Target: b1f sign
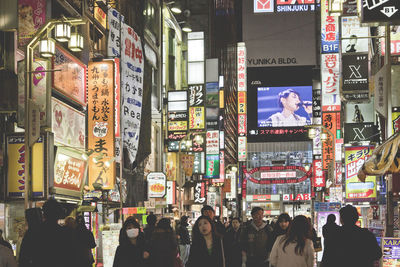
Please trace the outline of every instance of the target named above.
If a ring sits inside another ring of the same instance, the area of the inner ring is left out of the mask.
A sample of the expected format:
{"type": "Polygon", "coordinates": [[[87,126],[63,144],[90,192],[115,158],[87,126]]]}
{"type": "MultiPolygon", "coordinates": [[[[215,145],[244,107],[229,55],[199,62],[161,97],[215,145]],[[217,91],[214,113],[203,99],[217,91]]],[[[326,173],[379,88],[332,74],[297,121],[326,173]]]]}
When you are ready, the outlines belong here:
{"type": "Polygon", "coordinates": [[[254,0],[254,13],[262,13],[269,12],[273,13],[274,11],[274,1],[276,0],[254,0]]]}

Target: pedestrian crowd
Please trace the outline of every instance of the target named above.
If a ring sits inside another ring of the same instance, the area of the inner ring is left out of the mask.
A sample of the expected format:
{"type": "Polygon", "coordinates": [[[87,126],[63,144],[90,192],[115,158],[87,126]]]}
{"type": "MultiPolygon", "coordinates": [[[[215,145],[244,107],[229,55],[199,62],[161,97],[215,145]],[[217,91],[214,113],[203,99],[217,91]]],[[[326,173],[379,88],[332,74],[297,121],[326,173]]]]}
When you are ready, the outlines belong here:
{"type": "MultiPolygon", "coordinates": [[[[133,217],[126,218],[119,234],[119,243],[114,256],[113,267],[313,267],[315,263],[315,252],[320,251],[316,232],[313,228],[310,219],[302,215],[291,218],[286,212],[280,215],[275,223],[264,222],[264,210],[260,207],[254,207],[251,211],[252,220],[242,224],[239,218],[233,218],[224,225],[211,207],[206,205],[202,208],[202,214],[193,225],[191,237],[188,228],[188,216],[182,216],[174,231],[168,218],[157,219],[152,213],[147,218],[147,225],[143,230],[137,220],[133,217]]],[[[42,208],[32,208],[25,211],[28,227],[22,240],[16,263],[11,246],[3,237],[0,229],[0,267],[68,267],[72,266],[81,267],[93,266],[94,259],[91,251],[96,245],[93,235],[86,227],[83,217],[66,217],[62,227],[59,223],[59,219],[63,218],[63,211],[60,203],[53,199],[48,199],[42,208]]],[[[337,217],[331,213],[323,227],[324,247],[321,267],[372,267],[382,256],[381,250],[373,234],[366,229],[357,226],[358,214],[356,207],[348,205],[340,209],[340,220],[342,227],[336,224],[337,217]]]]}

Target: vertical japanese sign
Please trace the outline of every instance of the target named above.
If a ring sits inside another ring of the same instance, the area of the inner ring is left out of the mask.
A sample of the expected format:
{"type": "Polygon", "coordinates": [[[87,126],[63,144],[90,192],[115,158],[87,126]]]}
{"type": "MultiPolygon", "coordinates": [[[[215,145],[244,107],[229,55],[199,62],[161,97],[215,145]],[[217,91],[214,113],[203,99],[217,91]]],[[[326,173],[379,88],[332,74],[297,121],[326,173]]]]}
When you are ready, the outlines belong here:
{"type": "Polygon", "coordinates": [[[123,132],[123,149],[127,149],[130,162],[132,163],[135,161],[138,150],[140,132],[141,114],[142,107],[143,87],[144,60],[143,57],[142,46],[140,38],[130,26],[123,24],[122,27],[122,41],[121,70],[122,106],[123,113],[121,120],[121,128],[123,132]]]}
{"type": "Polygon", "coordinates": [[[219,167],[219,154],[215,155],[206,155],[206,173],[204,177],[205,178],[219,178],[219,172],[220,174],[219,167]]]}
{"type": "Polygon", "coordinates": [[[367,176],[364,182],[359,181],[357,175],[359,170],[366,160],[371,157],[374,147],[372,146],[362,146],[358,147],[346,147],[345,150],[346,180],[346,201],[364,201],[373,200],[377,197],[376,190],[376,176],[367,176]]]}
{"type": "Polygon", "coordinates": [[[121,27],[122,22],[123,24],[124,18],[116,9],[110,8],[108,11],[108,21],[109,31],[108,42],[107,53],[109,57],[120,57],[121,37],[120,33],[121,27]]]}
{"type": "Polygon", "coordinates": [[[324,173],[322,167],[322,163],[320,159],[318,160],[314,160],[313,163],[313,187],[324,187],[325,185],[325,178],[324,173]]]}
{"type": "Polygon", "coordinates": [[[204,89],[204,85],[202,84],[198,84],[200,85],[190,85],[188,89],[189,91],[189,106],[191,107],[200,106],[204,106],[204,93],[205,95],[204,89]]]}
{"type": "Polygon", "coordinates": [[[338,18],[334,16],[328,15],[328,0],[322,0],[321,3],[321,47],[322,45],[321,54],[330,53],[339,53],[339,37],[338,18]]]}
{"type": "Polygon", "coordinates": [[[237,65],[238,85],[238,91],[241,92],[241,91],[246,92],[247,90],[247,77],[246,58],[246,50],[245,43],[242,42],[237,44],[237,65]]]}
{"type": "Polygon", "coordinates": [[[206,154],[219,154],[219,131],[207,131],[206,136],[206,154]]]}
{"type": "Polygon", "coordinates": [[[194,194],[194,203],[198,204],[202,204],[206,202],[205,184],[205,183],[200,182],[196,184],[194,194]]]}
{"type": "Polygon", "coordinates": [[[114,63],[112,60],[97,62],[89,62],[88,69],[88,150],[92,149],[94,152],[91,156],[89,162],[89,177],[88,181],[90,188],[95,183],[101,183],[104,189],[113,189],[115,181],[115,163],[113,160],[115,152],[114,131],[114,63]]]}
{"type": "Polygon", "coordinates": [[[115,130],[115,137],[118,138],[120,137],[120,109],[121,91],[120,72],[120,59],[115,57],[114,61],[115,75],[114,73],[115,81],[115,130]]]}
{"type": "Polygon", "coordinates": [[[238,139],[238,161],[246,161],[247,157],[247,137],[245,136],[239,136],[238,139]]]}
{"type": "MultiPolygon", "coordinates": [[[[340,65],[339,54],[321,54],[321,71],[322,93],[324,95],[339,95],[340,83],[340,78],[339,67],[340,65]]],[[[331,105],[335,103],[325,103],[323,100],[323,105],[331,105]]]]}
{"type": "Polygon", "coordinates": [[[34,36],[36,32],[41,26],[45,24],[46,14],[46,0],[18,0],[18,47],[22,48],[27,45],[34,36]]]}
{"type": "Polygon", "coordinates": [[[335,145],[333,137],[337,138],[336,133],[339,128],[340,130],[340,113],[338,112],[324,112],[322,115],[322,123],[325,128],[327,128],[327,130],[331,132],[331,134],[327,133],[327,138],[323,143],[323,152],[322,150],[323,158],[323,169],[326,170],[328,169],[328,166],[331,161],[335,161],[334,148],[335,145]]]}
{"type": "Polygon", "coordinates": [[[247,120],[246,116],[247,112],[247,99],[246,92],[240,91],[238,93],[238,131],[239,135],[245,135],[247,131],[247,120]]]}
{"type": "Polygon", "coordinates": [[[189,107],[189,129],[192,130],[204,129],[205,125],[205,120],[204,107],[189,107]]]}

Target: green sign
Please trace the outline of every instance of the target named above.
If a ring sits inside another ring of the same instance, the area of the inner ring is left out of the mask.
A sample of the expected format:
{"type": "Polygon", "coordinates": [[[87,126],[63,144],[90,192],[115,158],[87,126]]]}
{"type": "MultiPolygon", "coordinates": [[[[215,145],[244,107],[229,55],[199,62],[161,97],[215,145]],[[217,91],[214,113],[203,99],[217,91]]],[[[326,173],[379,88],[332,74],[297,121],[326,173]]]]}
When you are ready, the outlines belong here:
{"type": "Polygon", "coordinates": [[[208,178],[214,178],[212,179],[219,178],[220,171],[219,156],[219,155],[206,155],[206,175],[203,177],[208,178]]]}

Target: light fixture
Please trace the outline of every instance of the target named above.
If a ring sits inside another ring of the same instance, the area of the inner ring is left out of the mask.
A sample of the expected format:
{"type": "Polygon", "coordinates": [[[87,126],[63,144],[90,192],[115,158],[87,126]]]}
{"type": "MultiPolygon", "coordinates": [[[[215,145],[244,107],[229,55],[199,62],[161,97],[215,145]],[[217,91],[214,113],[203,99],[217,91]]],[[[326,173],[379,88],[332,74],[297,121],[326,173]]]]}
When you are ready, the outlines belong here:
{"type": "Polygon", "coordinates": [[[116,157],[114,157],[104,163],[107,168],[109,168],[111,165],[114,160],[115,162],[116,157]]]}
{"type": "Polygon", "coordinates": [[[238,169],[237,168],[236,166],[232,166],[231,169],[232,172],[236,173],[238,169]]]}
{"type": "Polygon", "coordinates": [[[89,151],[84,153],[81,155],[82,159],[84,159],[86,161],[88,160],[90,156],[95,152],[93,151],[95,150],[91,149],[89,151]]]}
{"type": "Polygon", "coordinates": [[[39,47],[39,52],[42,58],[43,57],[48,58],[54,56],[55,54],[55,40],[51,38],[48,37],[48,38],[40,40],[39,47]]]}
{"type": "Polygon", "coordinates": [[[55,39],[60,42],[66,42],[70,40],[71,34],[71,26],[69,23],[65,22],[60,22],[62,23],[57,23],[55,26],[55,39]]]}
{"type": "Polygon", "coordinates": [[[83,50],[84,43],[83,36],[77,32],[77,27],[75,27],[75,32],[71,34],[71,37],[68,44],[68,48],[72,51],[75,52],[79,52],[83,50]]]}
{"type": "Polygon", "coordinates": [[[321,140],[324,141],[328,139],[328,134],[326,133],[321,133],[321,140]]]}
{"type": "Polygon", "coordinates": [[[340,16],[342,14],[343,6],[343,0],[328,0],[328,13],[331,15],[336,16],[340,16]]]}
{"type": "Polygon", "coordinates": [[[316,136],[316,129],[314,128],[310,128],[308,131],[308,136],[310,139],[314,139],[316,136]]]}
{"type": "Polygon", "coordinates": [[[181,14],[182,12],[181,6],[180,3],[175,2],[175,4],[174,2],[171,8],[171,11],[176,14],[181,14]]]}
{"type": "Polygon", "coordinates": [[[189,23],[186,22],[183,24],[182,31],[189,33],[187,32],[192,32],[192,29],[189,23]]]}

